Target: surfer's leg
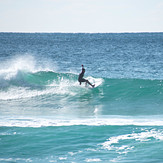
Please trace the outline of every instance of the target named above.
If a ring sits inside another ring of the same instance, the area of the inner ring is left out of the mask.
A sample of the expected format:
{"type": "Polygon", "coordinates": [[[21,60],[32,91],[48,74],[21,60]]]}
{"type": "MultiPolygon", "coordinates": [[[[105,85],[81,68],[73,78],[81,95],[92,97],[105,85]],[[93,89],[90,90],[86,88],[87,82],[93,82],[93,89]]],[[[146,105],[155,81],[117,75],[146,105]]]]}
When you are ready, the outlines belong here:
{"type": "Polygon", "coordinates": [[[87,83],[93,87],[96,85],[93,85],[87,80],[83,78],[83,79],[80,80],[80,84],[81,86],[81,82],[85,82],[85,85],[87,85],[87,83]]]}
{"type": "Polygon", "coordinates": [[[92,85],[87,79],[86,82],[87,83],[93,87],[96,85],[92,85]]]}
{"type": "Polygon", "coordinates": [[[83,78],[79,80],[80,86],[81,84],[82,83],[87,81],[83,78]]]}

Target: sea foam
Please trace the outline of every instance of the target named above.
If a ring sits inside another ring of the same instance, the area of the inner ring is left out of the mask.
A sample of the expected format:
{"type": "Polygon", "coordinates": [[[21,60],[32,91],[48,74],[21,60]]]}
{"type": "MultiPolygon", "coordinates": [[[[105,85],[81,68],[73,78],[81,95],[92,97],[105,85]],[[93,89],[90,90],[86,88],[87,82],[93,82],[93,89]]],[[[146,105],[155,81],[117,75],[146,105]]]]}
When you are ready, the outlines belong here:
{"type": "Polygon", "coordinates": [[[152,116],[143,117],[117,116],[110,116],[103,118],[90,118],[92,117],[86,118],[70,119],[66,119],[54,117],[56,118],[54,119],[51,117],[46,117],[40,118],[36,117],[30,118],[32,117],[7,117],[5,116],[0,119],[0,126],[15,127],[40,127],[59,126],[74,126],[78,125],[93,126],[126,126],[130,125],[139,126],[163,126],[163,118],[161,117],[150,117],[152,116]]]}

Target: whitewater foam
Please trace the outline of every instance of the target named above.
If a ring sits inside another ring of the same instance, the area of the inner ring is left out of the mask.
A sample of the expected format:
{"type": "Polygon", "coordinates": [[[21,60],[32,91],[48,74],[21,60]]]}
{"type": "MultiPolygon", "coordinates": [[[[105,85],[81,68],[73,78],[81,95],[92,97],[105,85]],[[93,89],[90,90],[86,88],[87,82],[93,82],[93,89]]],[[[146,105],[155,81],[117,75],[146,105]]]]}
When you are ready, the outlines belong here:
{"type": "Polygon", "coordinates": [[[115,115],[115,117],[101,118],[90,118],[92,117],[87,118],[71,119],[67,119],[59,118],[55,117],[55,119],[51,117],[47,117],[42,118],[36,117],[30,118],[32,117],[12,117],[2,116],[0,120],[0,126],[15,127],[39,127],[58,126],[72,126],[77,125],[96,126],[126,126],[130,125],[139,126],[163,126],[163,118],[158,119],[157,117],[153,118],[149,117],[144,118],[142,117],[117,117],[117,119],[115,115]]]}
{"type": "Polygon", "coordinates": [[[86,162],[101,162],[102,160],[98,158],[90,159],[87,158],[85,161],[86,162]]]}
{"type": "Polygon", "coordinates": [[[134,146],[134,142],[131,142],[131,141],[135,141],[144,142],[151,141],[153,139],[163,141],[163,132],[162,130],[158,130],[152,129],[150,130],[142,131],[138,133],[134,133],[121,135],[111,137],[105,142],[101,144],[103,149],[111,150],[115,150],[117,152],[115,153],[121,154],[125,154],[129,152],[135,148],[134,146]],[[126,142],[126,141],[130,141],[130,144],[131,145],[121,145],[123,141],[126,142]]]}
{"type": "Polygon", "coordinates": [[[1,61],[0,70],[0,79],[2,78],[6,80],[10,80],[12,78],[16,76],[19,71],[29,72],[36,73],[34,72],[45,71],[53,71],[57,69],[57,66],[55,65],[51,66],[51,62],[49,60],[47,64],[46,61],[45,61],[41,63],[38,62],[33,55],[29,54],[26,54],[22,55],[18,55],[11,58],[6,61],[2,62],[1,61]],[[52,67],[54,68],[51,68],[52,67]]]}
{"type": "Polygon", "coordinates": [[[2,62],[0,72],[0,76],[2,76],[5,78],[3,79],[9,80],[16,75],[18,71],[22,70],[31,72],[35,70],[36,68],[36,63],[34,57],[33,57],[30,55],[26,55],[22,56],[18,56],[11,58],[11,59],[4,62],[2,62]]]}
{"type": "Polygon", "coordinates": [[[41,90],[31,90],[30,88],[26,87],[12,87],[7,90],[9,91],[1,91],[0,94],[0,100],[9,100],[18,99],[29,98],[36,97],[44,95],[50,95],[48,94],[52,95],[56,94],[61,95],[68,95],[75,96],[76,93],[70,90],[69,87],[71,86],[65,86],[62,85],[58,87],[49,87],[45,89],[41,90]]]}

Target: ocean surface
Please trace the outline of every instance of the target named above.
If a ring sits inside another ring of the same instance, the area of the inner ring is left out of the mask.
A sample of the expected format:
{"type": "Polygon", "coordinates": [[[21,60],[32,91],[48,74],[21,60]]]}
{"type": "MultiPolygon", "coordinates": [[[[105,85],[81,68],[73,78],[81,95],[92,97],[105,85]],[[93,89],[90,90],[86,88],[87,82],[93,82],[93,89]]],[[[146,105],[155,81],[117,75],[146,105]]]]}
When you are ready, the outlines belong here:
{"type": "Polygon", "coordinates": [[[163,163],[163,33],[110,33],[104,34],[74,33],[0,33],[0,162],[5,163],[22,163],[26,162],[39,163],[55,162],[70,163],[98,162],[107,163],[115,162],[126,163],[163,163]],[[99,86],[92,88],[83,84],[79,85],[78,81],[78,76],[81,71],[82,63],[86,68],[85,77],[92,83],[99,86]]]}

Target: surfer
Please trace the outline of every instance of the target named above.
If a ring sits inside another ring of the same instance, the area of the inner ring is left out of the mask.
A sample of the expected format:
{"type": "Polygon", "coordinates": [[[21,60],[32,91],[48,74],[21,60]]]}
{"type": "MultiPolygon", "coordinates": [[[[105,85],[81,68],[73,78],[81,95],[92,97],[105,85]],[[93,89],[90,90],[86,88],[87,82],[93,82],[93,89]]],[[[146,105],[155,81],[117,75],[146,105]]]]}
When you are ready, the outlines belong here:
{"type": "Polygon", "coordinates": [[[83,78],[85,71],[83,64],[82,66],[82,71],[79,75],[78,80],[81,86],[82,81],[83,83],[84,81],[87,85],[87,83],[93,87],[96,85],[93,85],[87,80],[83,78]]]}

